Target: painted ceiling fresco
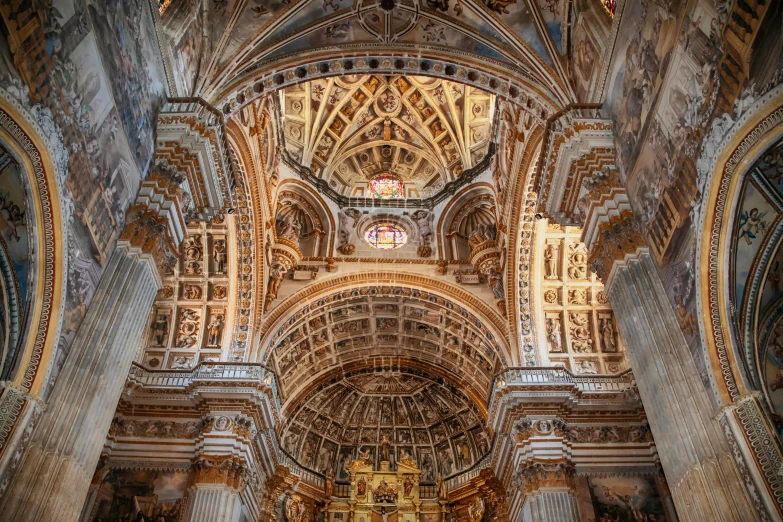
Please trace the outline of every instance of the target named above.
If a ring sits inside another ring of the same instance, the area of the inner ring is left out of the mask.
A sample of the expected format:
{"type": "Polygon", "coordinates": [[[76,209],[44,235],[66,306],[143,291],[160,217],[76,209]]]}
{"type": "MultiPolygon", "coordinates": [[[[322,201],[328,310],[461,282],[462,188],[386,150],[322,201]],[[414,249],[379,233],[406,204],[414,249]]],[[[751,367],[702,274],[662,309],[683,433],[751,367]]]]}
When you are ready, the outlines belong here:
{"type": "Polygon", "coordinates": [[[491,132],[494,96],[481,90],[462,84],[419,76],[354,75],[302,83],[285,89],[283,95],[284,131],[287,149],[295,159],[325,180],[337,191],[347,196],[368,196],[367,184],[372,177],[383,174],[392,174],[402,179],[406,189],[406,197],[427,197],[481,161],[487,153],[491,132]]]}
{"type": "Polygon", "coordinates": [[[737,312],[735,319],[736,334],[742,342],[737,344],[745,347],[744,360],[747,374],[753,386],[763,389],[770,402],[772,408],[779,418],[783,417],[783,320],[783,288],[780,283],[781,272],[783,268],[783,186],[783,143],[778,143],[763,154],[746,175],[736,214],[732,242],[733,261],[731,275],[733,279],[732,300],[737,312]]]}
{"type": "MultiPolygon", "coordinates": [[[[271,1],[210,0],[199,4],[198,16],[174,34],[170,44],[181,59],[177,69],[178,85],[188,94],[198,93],[209,98],[236,79],[249,74],[261,64],[283,57],[322,48],[360,45],[365,48],[425,46],[434,50],[455,50],[523,71],[547,90],[567,92],[561,56],[565,23],[563,19],[564,0],[397,0],[391,12],[382,9],[380,0],[329,0],[271,1]],[[200,38],[202,34],[208,35],[206,42],[200,38]]],[[[180,6],[174,2],[163,11],[162,18],[175,17],[180,6]]]]}
{"type": "Polygon", "coordinates": [[[422,468],[422,482],[433,482],[438,475],[449,476],[468,468],[490,450],[490,438],[483,428],[480,414],[458,390],[424,374],[388,368],[347,375],[344,379],[311,392],[290,417],[281,437],[284,448],[303,465],[320,473],[332,468],[338,481],[349,479],[345,467],[362,452],[369,452],[372,461],[380,459],[380,447],[385,438],[389,443],[392,469],[403,452],[407,452],[422,468]]]}

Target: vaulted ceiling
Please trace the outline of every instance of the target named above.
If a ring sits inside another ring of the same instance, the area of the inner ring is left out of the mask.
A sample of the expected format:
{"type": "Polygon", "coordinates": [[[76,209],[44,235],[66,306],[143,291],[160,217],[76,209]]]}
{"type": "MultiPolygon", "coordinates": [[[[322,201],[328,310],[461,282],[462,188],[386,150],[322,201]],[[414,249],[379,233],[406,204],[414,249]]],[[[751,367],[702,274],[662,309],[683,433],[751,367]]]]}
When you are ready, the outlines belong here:
{"type": "Polygon", "coordinates": [[[535,85],[545,98],[565,101],[571,93],[562,59],[567,43],[567,22],[563,12],[567,3],[554,0],[397,0],[391,12],[382,9],[380,0],[275,0],[268,2],[257,0],[212,0],[204,2],[190,1],[171,3],[162,13],[174,50],[182,59],[178,67],[178,90],[187,95],[196,94],[213,100],[233,84],[267,66],[302,53],[331,49],[339,57],[341,49],[358,48],[370,51],[381,48],[424,49],[431,53],[452,52],[456,50],[467,59],[516,71],[535,85]]]}
{"type": "Polygon", "coordinates": [[[467,85],[421,76],[351,75],[302,83],[286,88],[283,93],[284,130],[287,149],[296,160],[327,181],[333,189],[347,196],[367,196],[366,185],[369,179],[378,174],[394,174],[404,181],[408,197],[427,197],[481,161],[488,151],[494,105],[494,95],[467,85]]]}

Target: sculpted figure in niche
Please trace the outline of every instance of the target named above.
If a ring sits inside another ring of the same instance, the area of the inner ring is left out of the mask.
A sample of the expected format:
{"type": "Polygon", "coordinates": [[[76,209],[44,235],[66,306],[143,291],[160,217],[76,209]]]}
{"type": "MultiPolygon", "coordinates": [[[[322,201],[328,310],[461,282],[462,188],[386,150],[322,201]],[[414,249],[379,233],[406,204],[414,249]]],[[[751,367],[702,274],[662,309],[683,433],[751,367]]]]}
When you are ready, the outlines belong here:
{"type": "Polygon", "coordinates": [[[601,333],[603,345],[603,351],[607,353],[617,353],[617,345],[613,323],[611,317],[606,317],[601,319],[601,333]]]}
{"type": "Polygon", "coordinates": [[[154,346],[164,346],[169,332],[169,318],[168,314],[158,314],[152,326],[153,328],[153,336],[154,346]]]}
{"type": "Polygon", "coordinates": [[[387,434],[383,434],[381,442],[381,453],[382,461],[390,461],[390,442],[389,438],[387,434]]]}
{"type": "Polygon", "coordinates": [[[298,245],[301,231],[301,226],[295,218],[291,214],[278,219],[277,223],[278,237],[292,242],[298,245]]]}
{"type": "Polygon", "coordinates": [[[339,238],[339,242],[338,251],[344,255],[352,255],[355,250],[355,246],[351,242],[352,231],[356,228],[357,222],[362,213],[359,210],[350,208],[340,209],[339,216],[339,230],[338,234],[339,238]]]}
{"type": "Polygon", "coordinates": [[[545,279],[554,280],[558,279],[559,277],[557,269],[557,259],[558,249],[556,244],[548,244],[544,252],[545,268],[545,279]]]}
{"type": "Polygon", "coordinates": [[[481,223],[472,231],[468,238],[468,244],[472,252],[478,246],[486,241],[495,240],[497,235],[495,224],[489,224],[481,223]]]}
{"type": "Polygon", "coordinates": [[[221,334],[222,334],[223,320],[223,315],[216,315],[212,317],[212,318],[208,326],[208,346],[213,347],[219,346],[221,334]]]}
{"type": "Polygon", "coordinates": [[[226,240],[220,239],[216,240],[213,248],[213,258],[214,262],[215,272],[219,274],[223,274],[225,270],[225,266],[227,259],[226,244],[226,240]]]}
{"type": "Polygon", "coordinates": [[[404,496],[409,498],[412,494],[413,484],[413,482],[410,475],[406,475],[403,484],[404,492],[404,496]]]}
{"type": "Polygon", "coordinates": [[[399,461],[400,463],[410,467],[417,467],[416,463],[406,449],[402,448],[400,452],[400,456],[399,461]]]}
{"type": "Polygon", "coordinates": [[[357,484],[357,496],[361,497],[365,496],[366,492],[366,486],[367,488],[366,481],[364,477],[365,476],[361,476],[358,481],[357,484]]]}
{"type": "Polygon", "coordinates": [[[563,353],[561,327],[558,318],[551,317],[546,319],[547,342],[549,353],[563,353]]]}

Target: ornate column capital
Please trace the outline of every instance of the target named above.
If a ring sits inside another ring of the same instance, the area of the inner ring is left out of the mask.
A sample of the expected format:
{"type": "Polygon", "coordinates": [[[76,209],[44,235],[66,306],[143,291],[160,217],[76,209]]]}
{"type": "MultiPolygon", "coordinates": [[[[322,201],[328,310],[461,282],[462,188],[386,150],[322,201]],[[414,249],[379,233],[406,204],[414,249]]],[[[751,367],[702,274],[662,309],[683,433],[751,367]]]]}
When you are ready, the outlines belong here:
{"type": "Polygon", "coordinates": [[[615,262],[624,260],[627,255],[634,254],[640,249],[646,248],[646,242],[640,224],[629,207],[614,215],[610,216],[598,226],[594,241],[590,249],[590,255],[588,261],[592,268],[608,287],[610,273],[615,262]]]}
{"type": "Polygon", "coordinates": [[[247,469],[244,463],[235,457],[227,456],[222,456],[200,455],[193,464],[192,469],[191,486],[203,484],[218,485],[223,485],[238,490],[242,490],[245,484],[244,479],[247,469]]]}
{"type": "Polygon", "coordinates": [[[511,483],[514,488],[523,491],[525,495],[529,495],[544,489],[567,489],[572,490],[576,488],[574,480],[575,472],[574,466],[566,462],[549,463],[541,462],[534,462],[527,465],[515,473],[511,483]]]}

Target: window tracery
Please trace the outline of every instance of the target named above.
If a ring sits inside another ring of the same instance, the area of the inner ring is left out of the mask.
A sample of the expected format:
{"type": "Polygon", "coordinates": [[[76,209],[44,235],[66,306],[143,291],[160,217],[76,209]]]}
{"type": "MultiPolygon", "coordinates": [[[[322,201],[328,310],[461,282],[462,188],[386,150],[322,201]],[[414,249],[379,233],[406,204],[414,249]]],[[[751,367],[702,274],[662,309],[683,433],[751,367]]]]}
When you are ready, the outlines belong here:
{"type": "Polygon", "coordinates": [[[393,223],[380,223],[371,227],[365,234],[365,240],[374,248],[381,250],[390,250],[399,248],[405,245],[408,239],[408,234],[399,226],[393,223]]]}

